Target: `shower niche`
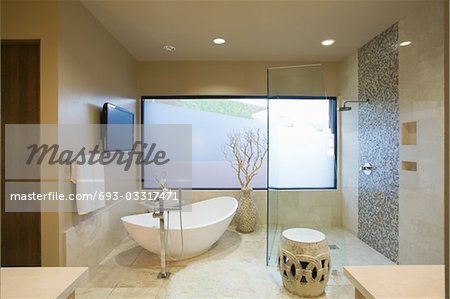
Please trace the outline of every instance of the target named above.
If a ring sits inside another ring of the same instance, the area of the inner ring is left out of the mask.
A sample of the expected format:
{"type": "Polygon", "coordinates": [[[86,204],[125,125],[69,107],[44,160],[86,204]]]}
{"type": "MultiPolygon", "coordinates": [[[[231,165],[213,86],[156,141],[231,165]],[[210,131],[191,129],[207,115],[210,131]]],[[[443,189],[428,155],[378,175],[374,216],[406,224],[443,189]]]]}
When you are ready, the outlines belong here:
{"type": "MultiPolygon", "coordinates": [[[[417,145],[417,121],[411,121],[409,122],[403,122],[401,125],[400,138],[401,136],[401,146],[404,147],[404,146],[409,147],[413,147],[417,145]]],[[[402,171],[417,172],[417,161],[403,160],[403,158],[400,164],[400,168],[402,171]]],[[[409,157],[411,158],[411,153],[409,157]]],[[[412,155],[413,157],[417,155],[412,155]]]]}
{"type": "Polygon", "coordinates": [[[416,145],[417,135],[417,122],[413,121],[411,122],[406,122],[402,123],[401,128],[401,144],[404,145],[416,145]]]}

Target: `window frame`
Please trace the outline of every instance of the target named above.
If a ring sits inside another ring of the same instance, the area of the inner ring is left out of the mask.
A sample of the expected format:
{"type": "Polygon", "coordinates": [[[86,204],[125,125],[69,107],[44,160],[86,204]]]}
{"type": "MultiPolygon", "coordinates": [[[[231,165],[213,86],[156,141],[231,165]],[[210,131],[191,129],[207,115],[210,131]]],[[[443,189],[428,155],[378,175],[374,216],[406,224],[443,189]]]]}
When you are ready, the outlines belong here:
{"type": "MultiPolygon", "coordinates": [[[[267,120],[266,124],[267,128],[266,132],[269,132],[269,118],[270,110],[269,101],[278,99],[285,100],[329,100],[332,108],[334,112],[333,117],[332,131],[334,132],[334,187],[300,187],[278,188],[269,186],[269,169],[270,165],[269,160],[269,148],[266,157],[267,165],[266,169],[267,175],[265,188],[253,188],[253,190],[284,190],[288,191],[317,190],[338,190],[338,131],[337,124],[338,120],[337,107],[337,96],[274,96],[248,95],[244,96],[232,95],[185,95],[187,96],[178,95],[172,96],[168,95],[150,96],[141,96],[140,113],[141,125],[144,125],[144,107],[145,101],[152,100],[184,100],[219,99],[259,99],[267,101],[267,120]]],[[[233,191],[240,190],[240,188],[192,188],[192,190],[199,190],[210,191],[214,190],[225,191],[233,191]]],[[[152,188],[144,188],[144,166],[142,163],[141,168],[141,190],[155,190],[152,188]]],[[[143,131],[141,128],[141,141],[143,141],[143,131]]],[[[269,143],[270,134],[267,134],[267,142],[269,143]]]]}

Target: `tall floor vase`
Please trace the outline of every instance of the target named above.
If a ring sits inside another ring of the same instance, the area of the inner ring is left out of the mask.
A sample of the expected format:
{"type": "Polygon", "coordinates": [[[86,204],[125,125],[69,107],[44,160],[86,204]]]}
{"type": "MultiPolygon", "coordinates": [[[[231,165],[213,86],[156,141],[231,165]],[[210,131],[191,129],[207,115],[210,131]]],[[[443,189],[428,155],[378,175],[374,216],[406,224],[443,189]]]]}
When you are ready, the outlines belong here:
{"type": "Polygon", "coordinates": [[[254,231],[257,223],[258,215],[258,210],[254,200],[252,196],[252,188],[242,188],[241,191],[239,203],[235,218],[237,231],[244,233],[249,233],[254,231]]]}

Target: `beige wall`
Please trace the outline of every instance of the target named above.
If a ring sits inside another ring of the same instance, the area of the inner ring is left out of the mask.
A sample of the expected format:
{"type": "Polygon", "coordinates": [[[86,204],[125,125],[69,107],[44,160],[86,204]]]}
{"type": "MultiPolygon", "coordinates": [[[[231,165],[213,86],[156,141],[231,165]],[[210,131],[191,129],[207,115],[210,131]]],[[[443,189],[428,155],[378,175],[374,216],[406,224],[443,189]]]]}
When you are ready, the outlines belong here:
{"type": "MultiPolygon", "coordinates": [[[[39,39],[41,48],[40,59],[41,66],[40,77],[40,122],[46,124],[55,124],[58,120],[58,1],[2,1],[1,27],[2,39],[39,39]]],[[[59,236],[58,232],[59,222],[59,218],[57,213],[42,213],[41,219],[42,265],[46,266],[59,264],[59,236]]],[[[46,169],[47,172],[54,172],[56,177],[56,169],[46,169]]]]}
{"type": "MultiPolygon", "coordinates": [[[[338,190],[288,190],[284,191],[274,191],[271,196],[271,202],[277,202],[277,205],[272,205],[272,210],[271,219],[278,219],[277,224],[284,228],[299,226],[306,227],[321,228],[340,227],[342,222],[341,219],[340,194],[338,190]]],[[[229,191],[223,190],[196,190],[192,192],[192,202],[196,202],[220,196],[231,196],[239,199],[240,193],[238,190],[229,191]]],[[[267,221],[267,191],[255,190],[252,195],[258,209],[258,225],[266,225],[267,221]]]]}
{"type": "Polygon", "coordinates": [[[39,39],[41,43],[41,53],[40,57],[41,67],[40,95],[41,123],[53,124],[57,123],[58,117],[58,15],[58,1],[20,1],[2,1],[3,7],[1,18],[2,28],[2,39],[39,39]]]}
{"type": "Polygon", "coordinates": [[[400,48],[399,57],[400,62],[399,67],[400,116],[401,134],[405,134],[402,124],[406,122],[417,122],[416,145],[400,145],[400,161],[410,161],[417,162],[417,171],[400,171],[399,226],[399,260],[401,264],[444,264],[444,258],[444,147],[444,3],[440,1],[433,1],[425,4],[399,23],[399,41],[409,40],[413,42],[410,46],[400,48]]]}
{"type": "MultiPolygon", "coordinates": [[[[196,202],[209,199],[216,197],[223,196],[230,196],[239,199],[240,194],[239,190],[196,190],[192,192],[192,196],[191,198],[192,202],[196,202]]],[[[266,217],[267,207],[266,203],[267,197],[267,192],[262,190],[255,190],[252,195],[255,201],[258,211],[258,224],[263,226],[266,222],[266,217]]]]}
{"type": "Polygon", "coordinates": [[[444,20],[445,27],[444,34],[444,42],[445,40],[444,50],[445,86],[444,108],[445,110],[444,116],[445,120],[445,151],[444,155],[446,160],[444,181],[445,185],[444,199],[445,215],[444,229],[445,235],[444,239],[445,243],[445,294],[447,298],[450,297],[450,230],[449,226],[450,204],[449,184],[450,186],[449,175],[450,162],[449,159],[450,154],[449,141],[450,135],[449,128],[450,104],[449,106],[450,88],[449,63],[450,59],[450,32],[449,28],[450,10],[450,6],[448,0],[445,3],[445,16],[444,20]]]}
{"type": "MultiPolygon", "coordinates": [[[[297,65],[303,64],[299,62],[259,62],[237,61],[152,61],[150,62],[139,62],[137,81],[139,95],[227,95],[266,95],[267,69],[269,67],[297,65]]],[[[337,75],[337,66],[333,63],[323,64],[325,87],[328,95],[337,95],[338,91],[337,75]]]]}
{"type": "MultiPolygon", "coordinates": [[[[342,226],[357,236],[358,230],[358,186],[359,164],[358,119],[358,104],[352,104],[352,110],[348,111],[338,112],[339,126],[339,160],[340,178],[339,182],[341,193],[342,226]]],[[[340,97],[340,106],[346,100],[354,100],[358,99],[358,62],[357,51],[340,62],[339,67],[340,97]]]]}
{"type": "Polygon", "coordinates": [[[304,190],[298,191],[285,190],[277,192],[278,208],[278,224],[283,228],[299,227],[318,228],[316,229],[341,227],[342,223],[341,218],[340,195],[339,190],[304,190]]]}
{"type": "Polygon", "coordinates": [[[450,78],[449,74],[450,48],[450,32],[449,28],[450,10],[450,6],[448,0],[445,3],[445,15],[444,22],[445,26],[444,35],[444,42],[445,40],[444,50],[445,86],[444,108],[445,110],[444,114],[445,122],[445,151],[444,155],[446,160],[444,180],[445,186],[444,196],[445,218],[444,226],[445,238],[444,236],[445,244],[445,248],[444,252],[445,256],[445,294],[447,298],[450,297],[450,229],[449,225],[450,207],[450,198],[449,189],[450,185],[449,176],[450,162],[449,164],[450,149],[449,145],[450,139],[449,125],[450,107],[449,103],[450,99],[450,78]]]}
{"type": "MultiPolygon", "coordinates": [[[[60,4],[59,49],[59,111],[58,118],[60,124],[99,124],[101,108],[104,102],[109,101],[133,112],[137,112],[136,93],[136,61],[98,21],[90,13],[79,1],[64,1],[60,4]]],[[[91,145],[99,141],[98,132],[96,138],[90,141],[91,145]]]]}
{"type": "MultiPolygon", "coordinates": [[[[138,107],[136,99],[136,61],[104,28],[85,8],[79,1],[62,1],[60,5],[59,12],[60,16],[59,35],[59,105],[58,124],[100,124],[101,109],[104,102],[111,102],[135,113],[138,120],[138,107]]],[[[76,213],[64,213],[62,218],[66,249],[65,263],[70,266],[79,265],[94,266],[116,246],[126,234],[125,230],[119,218],[130,212],[133,207],[129,207],[125,201],[108,204],[105,208],[81,217],[76,213]]],[[[116,191],[121,192],[138,190],[139,185],[138,167],[133,167],[128,171],[123,171],[122,168],[105,165],[105,179],[106,191],[116,191]]],[[[80,144],[90,148],[99,143],[100,139],[100,127],[94,127],[75,137],[80,139],[80,144]]],[[[61,168],[61,177],[60,190],[66,193],[76,193],[75,186],[69,182],[69,168],[61,168]]],[[[64,142],[65,136],[60,136],[60,143],[64,142]]]]}

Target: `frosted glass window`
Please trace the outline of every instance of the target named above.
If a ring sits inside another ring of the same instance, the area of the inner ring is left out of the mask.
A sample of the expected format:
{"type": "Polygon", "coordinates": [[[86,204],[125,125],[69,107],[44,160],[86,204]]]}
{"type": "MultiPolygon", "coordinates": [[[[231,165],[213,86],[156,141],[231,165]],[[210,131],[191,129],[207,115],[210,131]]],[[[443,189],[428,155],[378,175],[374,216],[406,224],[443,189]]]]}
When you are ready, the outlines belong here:
{"type": "MultiPolygon", "coordinates": [[[[262,134],[267,135],[267,99],[237,99],[148,99],[143,101],[143,118],[144,124],[192,124],[192,189],[236,189],[240,188],[235,172],[223,155],[222,147],[227,141],[228,134],[246,129],[259,129],[262,134]]],[[[263,165],[259,172],[252,181],[252,188],[267,188],[267,174],[266,165],[263,165]]],[[[144,189],[150,185],[146,180],[145,166],[143,173],[144,181],[144,189]]]]}
{"type": "Polygon", "coordinates": [[[270,166],[269,183],[270,188],[288,189],[293,188],[305,189],[324,188],[336,188],[336,122],[336,100],[322,99],[270,99],[269,104],[269,142],[270,146],[269,155],[270,166]]]}
{"type": "MultiPolygon", "coordinates": [[[[228,134],[246,129],[259,129],[262,134],[267,135],[267,121],[269,117],[269,187],[274,188],[287,189],[310,188],[336,188],[335,153],[336,140],[335,131],[335,121],[336,112],[334,100],[322,99],[270,99],[269,104],[266,98],[203,98],[144,98],[142,108],[142,116],[143,124],[192,124],[192,189],[240,189],[235,172],[224,158],[222,147],[227,140],[228,134]]],[[[256,189],[267,189],[267,167],[266,162],[253,180],[251,186],[256,189]]],[[[149,188],[151,184],[146,181],[145,165],[143,171],[143,188],[149,188]]]]}

